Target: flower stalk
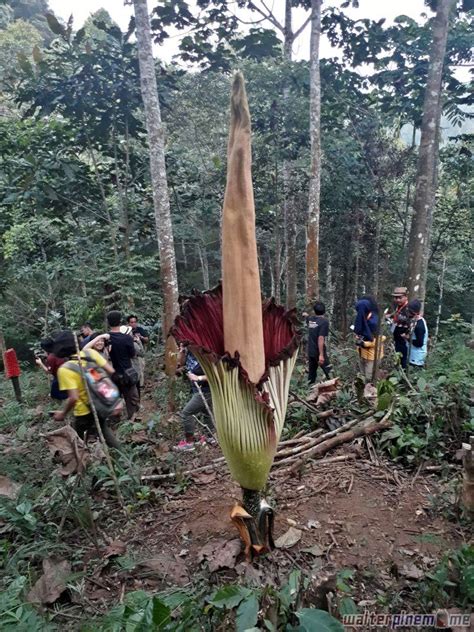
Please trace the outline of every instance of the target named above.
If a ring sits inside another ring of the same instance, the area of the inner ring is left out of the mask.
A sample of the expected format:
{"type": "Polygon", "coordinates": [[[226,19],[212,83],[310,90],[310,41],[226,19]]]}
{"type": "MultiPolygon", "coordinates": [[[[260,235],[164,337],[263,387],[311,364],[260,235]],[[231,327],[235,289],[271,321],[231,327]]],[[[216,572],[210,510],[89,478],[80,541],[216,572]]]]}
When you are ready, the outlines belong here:
{"type": "Polygon", "coordinates": [[[255,213],[251,169],[251,136],[250,117],[243,76],[237,72],[232,86],[227,178],[222,221],[222,285],[203,293],[198,293],[182,301],[182,310],[171,332],[178,342],[184,343],[198,359],[209,382],[218,439],[232,476],[242,487],[243,507],[235,506],[230,515],[245,542],[247,558],[272,546],[273,511],[262,499],[261,493],[266,484],[285,420],[291,375],[295,364],[299,341],[294,310],[288,312],[272,300],[262,301],[255,230],[255,213]]]}

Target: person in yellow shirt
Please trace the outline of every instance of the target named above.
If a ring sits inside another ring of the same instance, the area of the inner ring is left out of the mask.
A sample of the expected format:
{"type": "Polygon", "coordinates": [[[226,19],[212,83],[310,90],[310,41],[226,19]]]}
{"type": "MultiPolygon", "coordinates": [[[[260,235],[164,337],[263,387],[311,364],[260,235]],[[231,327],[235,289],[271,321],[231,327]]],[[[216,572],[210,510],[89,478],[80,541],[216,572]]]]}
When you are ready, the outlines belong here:
{"type": "MultiPolygon", "coordinates": [[[[73,426],[81,439],[83,439],[85,432],[95,428],[95,423],[83,377],[80,373],[70,369],[67,365],[71,363],[78,365],[77,355],[73,333],[69,331],[64,331],[54,340],[54,350],[57,357],[67,358],[67,362],[58,368],[58,374],[59,390],[67,391],[68,397],[62,410],[54,412],[53,417],[56,421],[63,421],[68,413],[73,410],[74,422],[73,426]]],[[[111,364],[106,361],[97,351],[91,349],[86,352],[80,351],[81,358],[85,358],[86,354],[100,367],[112,376],[115,372],[111,364]]],[[[107,421],[99,416],[99,420],[106,443],[110,447],[120,449],[121,445],[110,428],[107,421]]]]}

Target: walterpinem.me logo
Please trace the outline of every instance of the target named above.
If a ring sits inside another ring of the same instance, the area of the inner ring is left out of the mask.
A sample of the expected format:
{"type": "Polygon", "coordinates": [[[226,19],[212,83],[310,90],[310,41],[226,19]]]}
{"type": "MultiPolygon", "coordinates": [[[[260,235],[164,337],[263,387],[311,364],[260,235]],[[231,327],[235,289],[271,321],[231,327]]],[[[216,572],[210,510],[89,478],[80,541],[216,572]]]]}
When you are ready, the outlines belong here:
{"type": "Polygon", "coordinates": [[[389,614],[383,613],[365,612],[362,614],[347,614],[343,616],[342,622],[345,627],[385,627],[391,629],[407,627],[415,628],[432,627],[439,629],[445,629],[457,626],[462,627],[467,627],[470,625],[471,617],[470,613],[450,613],[446,610],[439,610],[435,613],[427,613],[421,614],[407,613],[389,614]]]}

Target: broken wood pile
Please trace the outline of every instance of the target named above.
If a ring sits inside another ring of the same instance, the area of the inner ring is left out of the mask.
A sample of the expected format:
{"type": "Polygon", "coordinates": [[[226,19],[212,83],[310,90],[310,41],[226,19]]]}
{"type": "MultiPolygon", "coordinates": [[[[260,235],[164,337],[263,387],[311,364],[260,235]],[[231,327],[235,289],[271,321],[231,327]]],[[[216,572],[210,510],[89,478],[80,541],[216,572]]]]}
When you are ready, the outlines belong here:
{"type": "MultiPolygon", "coordinates": [[[[319,458],[334,448],[344,443],[350,442],[357,438],[367,436],[391,427],[390,410],[381,418],[376,416],[373,410],[360,414],[356,417],[342,423],[339,427],[327,431],[320,427],[309,432],[301,431],[290,439],[280,441],[274,460],[273,470],[286,466],[282,473],[292,473],[310,459],[319,458]]],[[[337,378],[315,386],[306,400],[291,392],[290,405],[302,405],[319,421],[337,416],[337,411],[333,409],[321,411],[316,408],[318,398],[322,399],[324,404],[337,392],[338,382],[337,378]]],[[[204,471],[211,468],[222,466],[225,457],[220,457],[203,466],[180,472],[180,477],[204,471]]],[[[177,474],[172,472],[167,474],[154,474],[142,476],[142,481],[163,481],[175,478],[177,474]]],[[[335,457],[338,461],[353,458],[354,453],[335,457]]]]}

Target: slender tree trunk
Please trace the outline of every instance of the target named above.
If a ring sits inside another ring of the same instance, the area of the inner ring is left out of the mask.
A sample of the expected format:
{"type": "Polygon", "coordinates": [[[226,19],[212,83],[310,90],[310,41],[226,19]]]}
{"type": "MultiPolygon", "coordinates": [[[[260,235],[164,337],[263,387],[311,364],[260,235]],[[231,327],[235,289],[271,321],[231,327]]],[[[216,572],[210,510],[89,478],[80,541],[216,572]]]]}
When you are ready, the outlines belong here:
{"type": "MultiPolygon", "coordinates": [[[[115,169],[115,174],[117,189],[120,211],[122,219],[123,233],[124,238],[123,242],[125,257],[128,262],[130,259],[130,229],[128,211],[128,203],[126,197],[126,192],[124,184],[122,181],[122,175],[119,163],[118,148],[118,143],[115,125],[113,126],[112,137],[115,169]]],[[[124,178],[126,181],[126,174],[124,178]]]]}
{"type": "MultiPolygon", "coordinates": [[[[405,214],[403,219],[402,238],[402,242],[401,246],[402,256],[405,256],[404,252],[405,250],[407,233],[407,229],[409,222],[410,207],[411,195],[411,187],[412,183],[411,180],[408,182],[407,189],[405,205],[405,214]]],[[[413,123],[413,127],[411,147],[412,151],[415,146],[416,138],[416,126],[414,121],[413,123]]]]}
{"type": "Polygon", "coordinates": [[[134,0],[136,31],[139,61],[141,90],[144,106],[150,156],[150,169],[157,235],[160,258],[160,271],[164,303],[163,318],[163,335],[166,341],[165,356],[165,369],[168,376],[174,376],[176,361],[175,346],[171,337],[166,336],[178,311],[178,285],[171,215],[166,172],[164,130],[162,124],[156,79],[149,18],[146,0],[134,0]]]}
{"type": "MultiPolygon", "coordinates": [[[[286,307],[290,309],[296,306],[297,292],[297,271],[296,248],[296,232],[295,205],[291,188],[291,166],[289,157],[286,157],[283,164],[283,188],[284,200],[283,204],[284,214],[284,229],[286,252],[286,307]]],[[[292,47],[294,39],[292,24],[292,4],[291,0],[285,0],[284,50],[284,57],[287,62],[291,62],[292,58],[292,47]]],[[[285,113],[288,109],[289,93],[290,93],[288,84],[286,84],[283,90],[283,101],[285,113]]]]}
{"type": "Polygon", "coordinates": [[[442,82],[442,75],[449,24],[450,11],[454,4],[454,0],[438,0],[437,12],[433,25],[433,38],[424,104],[416,182],[414,206],[414,213],[409,238],[408,269],[407,273],[409,294],[413,299],[416,295],[424,302],[426,289],[425,262],[425,255],[429,241],[430,208],[434,199],[434,193],[439,121],[440,117],[440,98],[442,82]]]}
{"type": "MultiPolygon", "coordinates": [[[[382,231],[381,199],[379,198],[377,206],[376,223],[374,245],[373,268],[372,293],[377,301],[379,295],[380,263],[380,251],[382,231]]],[[[370,280],[368,284],[370,288],[370,280]]]]}
{"type": "Polygon", "coordinates": [[[353,293],[353,298],[355,303],[359,297],[360,275],[360,210],[358,209],[355,214],[355,218],[356,222],[354,229],[354,240],[353,244],[354,260],[354,274],[353,293]]]}
{"type": "Polygon", "coordinates": [[[332,321],[334,317],[335,293],[335,286],[333,278],[332,267],[332,257],[330,252],[327,259],[326,274],[326,293],[328,305],[328,313],[332,321]]]}
{"type": "Polygon", "coordinates": [[[204,244],[201,245],[199,242],[197,244],[198,254],[201,266],[202,273],[203,279],[203,285],[205,290],[209,289],[210,284],[209,275],[209,267],[208,262],[207,251],[204,244]]]}
{"type": "Polygon", "coordinates": [[[319,54],[321,27],[321,8],[322,0],[312,0],[310,58],[310,132],[311,154],[311,166],[309,188],[307,232],[306,251],[306,301],[308,305],[315,301],[319,296],[320,290],[319,285],[319,240],[320,206],[321,158],[320,116],[321,112],[321,90],[319,60],[319,54]]]}
{"type": "Polygon", "coordinates": [[[275,227],[275,239],[274,244],[275,251],[274,274],[275,281],[274,282],[274,297],[277,304],[281,304],[281,231],[280,226],[278,221],[275,227]]]}
{"type": "Polygon", "coordinates": [[[443,256],[443,261],[441,273],[439,279],[439,289],[438,306],[436,320],[435,329],[433,339],[433,344],[436,344],[437,339],[439,331],[439,327],[441,318],[443,302],[444,287],[444,283],[446,268],[447,257],[445,253],[443,256]]]}

